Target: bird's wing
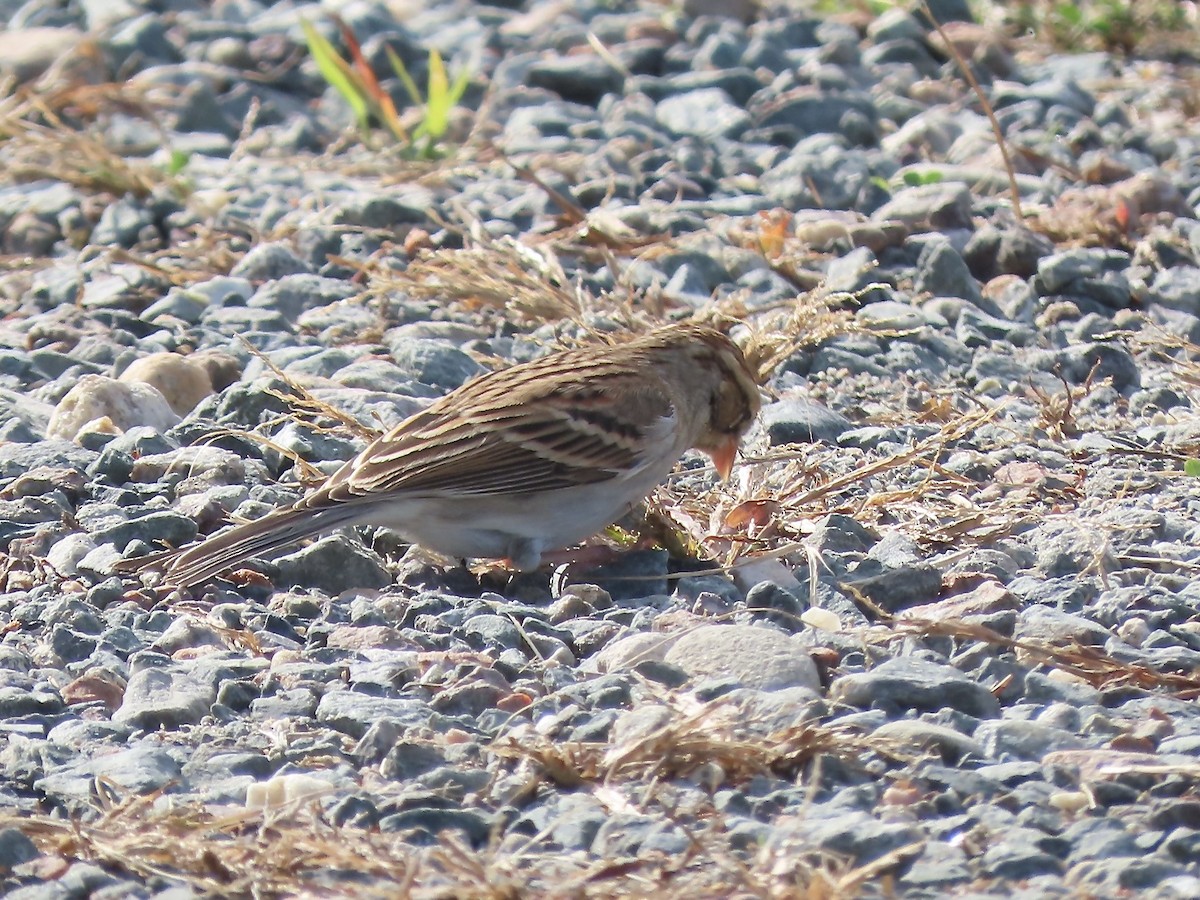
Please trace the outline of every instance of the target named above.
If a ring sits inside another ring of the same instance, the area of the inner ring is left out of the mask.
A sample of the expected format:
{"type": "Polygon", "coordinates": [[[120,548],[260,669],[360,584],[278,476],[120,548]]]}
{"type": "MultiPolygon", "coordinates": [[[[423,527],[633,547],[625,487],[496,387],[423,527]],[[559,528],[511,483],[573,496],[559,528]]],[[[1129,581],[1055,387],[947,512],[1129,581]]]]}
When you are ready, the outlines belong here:
{"type": "Polygon", "coordinates": [[[514,370],[489,375],[401,423],[334,474],[326,484],[301,503],[312,508],[379,499],[384,494],[504,495],[554,490],[611,479],[620,480],[639,471],[671,446],[678,411],[662,385],[631,371],[613,369],[600,373],[564,370],[559,378],[547,379],[545,369],[534,379],[514,370]]]}

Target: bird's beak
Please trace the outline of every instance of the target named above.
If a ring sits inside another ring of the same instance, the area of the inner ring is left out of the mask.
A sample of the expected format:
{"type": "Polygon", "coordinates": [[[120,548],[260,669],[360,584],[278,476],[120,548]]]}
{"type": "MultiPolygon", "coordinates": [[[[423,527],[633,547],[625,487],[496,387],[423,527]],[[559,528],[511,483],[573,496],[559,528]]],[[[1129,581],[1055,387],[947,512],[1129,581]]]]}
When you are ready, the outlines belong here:
{"type": "Polygon", "coordinates": [[[739,449],[739,443],[737,437],[729,436],[709,453],[715,467],[724,482],[728,480],[739,449]]]}

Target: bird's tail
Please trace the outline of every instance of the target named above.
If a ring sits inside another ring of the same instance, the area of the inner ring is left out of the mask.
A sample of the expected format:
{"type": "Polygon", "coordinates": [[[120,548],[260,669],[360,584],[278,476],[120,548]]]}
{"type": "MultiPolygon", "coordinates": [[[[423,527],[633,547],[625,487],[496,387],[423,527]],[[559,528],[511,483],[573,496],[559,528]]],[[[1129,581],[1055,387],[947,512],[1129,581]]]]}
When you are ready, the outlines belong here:
{"type": "Polygon", "coordinates": [[[232,527],[185,548],[157,553],[131,560],[124,560],[113,567],[115,571],[137,573],[148,570],[163,569],[168,584],[181,588],[200,584],[250,558],[276,550],[298,541],[339,527],[357,519],[357,510],[345,508],[333,508],[324,510],[300,509],[283,509],[251,522],[232,527]]]}

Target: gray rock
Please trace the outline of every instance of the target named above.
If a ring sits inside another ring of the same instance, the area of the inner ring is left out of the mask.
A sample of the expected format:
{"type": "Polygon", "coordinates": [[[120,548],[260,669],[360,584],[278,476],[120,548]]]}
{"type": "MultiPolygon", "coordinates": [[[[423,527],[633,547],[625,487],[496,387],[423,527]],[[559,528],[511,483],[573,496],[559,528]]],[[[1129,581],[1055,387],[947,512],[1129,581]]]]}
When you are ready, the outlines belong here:
{"type": "Polygon", "coordinates": [[[913,230],[942,230],[972,227],[972,205],[970,191],[966,185],[953,182],[943,182],[909,187],[897,192],[892,199],[875,211],[870,218],[876,221],[900,221],[913,230]]]}
{"type": "Polygon", "coordinates": [[[297,551],[278,558],[275,562],[279,570],[281,583],[301,585],[320,590],[333,597],[350,588],[379,588],[391,583],[391,576],[377,555],[363,546],[340,535],[333,535],[319,540],[297,551]]]}
{"type": "Polygon", "coordinates": [[[148,240],[156,240],[158,236],[152,213],[132,198],[126,197],[117,200],[106,207],[91,235],[91,243],[98,245],[115,245],[127,248],[148,240]]]}
{"type": "Polygon", "coordinates": [[[186,290],[187,295],[202,301],[205,306],[222,307],[243,305],[254,293],[254,286],[247,278],[219,275],[191,285],[186,290]]]}
{"type": "Polygon", "coordinates": [[[19,865],[33,859],[39,855],[39,851],[30,839],[22,831],[15,827],[7,827],[0,830],[0,871],[7,872],[19,865]]]}
{"type": "Polygon", "coordinates": [[[412,384],[412,378],[391,361],[383,359],[369,359],[355,361],[337,370],[333,375],[334,380],[347,387],[370,391],[397,393],[407,393],[412,384]]]}
{"type": "MultiPolygon", "coordinates": [[[[278,315],[293,322],[304,312],[351,296],[357,291],[348,282],[307,273],[286,276],[267,282],[252,295],[246,303],[250,309],[278,315]]],[[[210,319],[211,312],[205,319],[210,319]]]]}
{"type": "Polygon", "coordinates": [[[550,839],[568,851],[589,851],[593,844],[600,829],[610,816],[609,812],[592,798],[586,795],[568,794],[559,799],[554,812],[554,818],[550,839]]]}
{"type": "MultiPolygon", "coordinates": [[[[764,197],[784,207],[804,209],[853,209],[860,193],[870,185],[871,169],[869,160],[861,151],[848,147],[841,135],[820,134],[798,141],[791,154],[762,174],[761,187],[764,197]]],[[[848,240],[848,231],[840,229],[845,236],[839,240],[848,240]]]]}
{"type": "Polygon", "coordinates": [[[132,674],[126,687],[121,705],[113,714],[113,722],[132,725],[150,731],[160,728],[174,729],[187,724],[194,724],[207,714],[216,698],[216,692],[212,685],[199,680],[185,667],[165,663],[145,666],[132,674]]]}
{"type": "Polygon", "coordinates": [[[58,691],[49,684],[32,676],[19,672],[0,670],[0,718],[11,718],[20,716],[58,713],[63,707],[63,702],[58,691]]]}
{"type": "Polygon", "coordinates": [[[402,373],[423,383],[447,391],[457,388],[470,379],[482,373],[484,369],[468,355],[460,350],[441,341],[403,338],[392,343],[391,352],[397,366],[402,373]]]}
{"type": "Polygon", "coordinates": [[[291,419],[270,439],[275,445],[304,459],[316,463],[327,463],[348,460],[364,447],[363,442],[329,430],[291,419]]]}
{"type": "Polygon", "coordinates": [[[803,846],[815,846],[853,859],[860,863],[879,858],[893,850],[913,843],[918,836],[917,829],[909,823],[879,822],[865,812],[845,808],[844,804],[832,804],[824,809],[811,811],[802,817],[790,817],[776,822],[766,848],[775,857],[788,856],[788,850],[803,846]]]}
{"type": "Polygon", "coordinates": [[[667,580],[669,557],[666,551],[657,550],[625,551],[614,561],[572,573],[571,581],[596,585],[606,591],[613,601],[633,600],[668,594],[671,589],[667,580]]]}
{"type": "Polygon", "coordinates": [[[832,292],[857,292],[879,279],[876,256],[869,247],[857,247],[831,260],[826,271],[825,282],[826,289],[832,292]]]}
{"type": "Polygon", "coordinates": [[[920,253],[914,287],[917,291],[939,296],[959,297],[977,305],[982,299],[980,288],[962,257],[947,240],[926,242],[920,253]]]}
{"type": "Polygon", "coordinates": [[[646,661],[663,662],[668,651],[678,639],[679,635],[667,633],[633,633],[607,643],[602,650],[588,662],[598,672],[613,672],[633,668],[646,661]]]}
{"type": "Polygon", "coordinates": [[[406,185],[399,194],[380,195],[374,192],[358,193],[338,204],[334,216],[335,225],[377,229],[393,229],[403,225],[428,225],[430,210],[435,206],[435,199],[432,193],[413,185],[406,185]]]}
{"type": "Polygon", "coordinates": [[[768,435],[771,446],[788,443],[814,443],[819,442],[836,443],[841,434],[851,427],[849,420],[819,403],[803,398],[787,398],[765,406],[760,413],[760,420],[768,435]]]}
{"type": "Polygon", "coordinates": [[[1067,874],[1072,882],[1098,894],[1110,894],[1147,892],[1168,898],[1193,896],[1188,890],[1194,890],[1200,880],[1176,863],[1141,854],[1098,860],[1088,860],[1073,866],[1067,874]],[[1186,892],[1174,893],[1166,884],[1172,884],[1186,892]]]}
{"type": "Polygon", "coordinates": [[[267,721],[291,718],[310,719],[315,713],[318,707],[318,697],[315,691],[310,688],[296,688],[288,690],[282,690],[272,695],[252,700],[250,704],[250,712],[253,719],[267,721]]]}
{"type": "Polygon", "coordinates": [[[541,58],[530,67],[527,74],[528,82],[531,86],[544,88],[556,93],[564,99],[578,103],[595,105],[604,95],[620,89],[621,76],[608,62],[595,55],[572,55],[541,58]]]}
{"type": "Polygon", "coordinates": [[[757,127],[769,130],[781,137],[787,135],[793,137],[792,143],[801,138],[818,133],[841,134],[853,143],[864,144],[874,143],[877,137],[877,113],[869,95],[854,90],[826,91],[802,87],[787,92],[752,109],[757,127]]]}
{"type": "Polygon", "coordinates": [[[941,24],[958,21],[965,22],[975,22],[968,0],[929,0],[928,4],[929,10],[935,21],[941,24]]]}
{"type": "Polygon", "coordinates": [[[1003,274],[1013,274],[1023,278],[1029,278],[1037,272],[1040,260],[1052,254],[1054,249],[1053,243],[1043,235],[1023,227],[999,228],[989,224],[977,230],[964,249],[963,257],[975,278],[985,282],[1003,274]]]}
{"type": "Polygon", "coordinates": [[[961,847],[942,841],[928,841],[919,854],[898,881],[907,889],[915,891],[935,892],[946,891],[954,884],[967,881],[972,877],[966,854],[961,847]]]}
{"type": "Polygon", "coordinates": [[[506,616],[490,614],[472,616],[464,624],[464,636],[483,646],[501,649],[522,649],[525,645],[520,629],[506,616]]]}
{"type": "Polygon", "coordinates": [[[917,329],[929,323],[921,311],[908,304],[897,301],[884,300],[871,303],[858,310],[855,315],[856,320],[874,331],[892,332],[917,329]]]}
{"type": "Polygon", "coordinates": [[[991,347],[998,341],[1004,341],[1017,346],[1026,346],[1034,343],[1034,333],[1032,329],[1020,323],[989,315],[966,305],[960,312],[956,328],[956,336],[966,347],[991,347]]]}
{"type": "Polygon", "coordinates": [[[671,73],[660,76],[645,76],[629,79],[626,83],[626,95],[641,93],[656,101],[672,95],[715,89],[721,90],[737,104],[744,106],[762,87],[761,82],[752,69],[745,67],[731,67],[718,70],[699,70],[671,73]]]}
{"type": "Polygon", "coordinates": [[[834,681],[830,690],[831,700],[865,708],[874,706],[888,710],[914,710],[935,711],[949,707],[979,718],[991,718],[1000,714],[1000,702],[987,688],[952,667],[914,658],[900,657],[887,660],[869,672],[846,675],[834,681]]]}
{"type": "Polygon", "coordinates": [[[195,520],[170,510],[161,510],[91,531],[89,535],[94,545],[111,544],[122,550],[130,541],[137,540],[149,542],[159,540],[176,547],[189,543],[198,535],[195,520]]]}
{"type": "Polygon", "coordinates": [[[1127,349],[1114,343],[1105,342],[1075,345],[1067,348],[1060,356],[1063,374],[1072,384],[1084,384],[1090,376],[1095,380],[1106,378],[1112,379],[1114,389],[1123,392],[1141,385],[1140,371],[1137,363],[1127,349]]]}
{"type": "Polygon", "coordinates": [[[95,779],[103,779],[111,783],[119,790],[134,795],[150,793],[180,779],[181,767],[174,757],[164,750],[150,747],[134,746],[62,766],[40,778],[35,784],[36,789],[75,812],[79,812],[91,806],[95,779]]]}
{"type": "Polygon", "coordinates": [[[394,744],[380,765],[380,775],[385,778],[398,781],[408,782],[445,764],[447,760],[444,753],[436,744],[410,741],[401,741],[394,744]]]}
{"type": "Polygon", "coordinates": [[[731,97],[717,87],[662,98],[655,109],[655,113],[661,125],[676,134],[685,134],[709,140],[736,136],[750,127],[750,114],[733,102],[731,97]]]}
{"type": "Polygon", "coordinates": [[[256,347],[270,346],[269,342],[250,339],[259,335],[285,335],[294,330],[287,316],[274,310],[260,310],[243,306],[229,306],[227,307],[210,307],[200,318],[200,323],[227,336],[240,335],[256,347]]]}
{"type": "Polygon", "coordinates": [[[1088,859],[1104,859],[1136,855],[1138,851],[1134,836],[1122,821],[1109,818],[1101,819],[1088,818],[1070,824],[1063,832],[1063,836],[1072,846],[1069,861],[1073,863],[1088,859]]]}
{"type": "Polygon", "coordinates": [[[698,627],[680,636],[666,652],[662,661],[681,668],[694,679],[727,675],[746,687],[769,691],[796,686],[804,687],[818,693],[821,689],[820,679],[815,665],[804,649],[779,632],[766,628],[739,625],[727,626],[712,625],[698,627]]]}
{"type": "Polygon", "coordinates": [[[795,592],[769,581],[762,581],[753,586],[746,594],[745,601],[747,609],[768,611],[776,616],[767,616],[787,627],[795,627],[798,622],[798,617],[809,605],[795,592]]]}
{"type": "Polygon", "coordinates": [[[96,548],[96,544],[89,536],[82,534],[70,534],[56,541],[46,554],[46,560],[57,572],[70,576],[78,574],[78,563],[90,552],[96,548]]]}
{"type": "Polygon", "coordinates": [[[979,758],[984,756],[984,749],[977,738],[967,736],[952,728],[921,719],[907,720],[885,722],[873,731],[873,736],[882,740],[896,741],[902,744],[920,748],[937,750],[945,760],[956,762],[969,757],[979,758]]]}
{"type": "Polygon", "coordinates": [[[1050,255],[1040,260],[1034,285],[1042,295],[1063,293],[1077,283],[1100,279],[1106,274],[1124,271],[1130,263],[1129,254],[1122,251],[1097,248],[1075,248],[1050,255]]]}
{"type": "Polygon", "coordinates": [[[1029,879],[1042,874],[1056,875],[1061,873],[1063,865],[1056,855],[1043,849],[1039,845],[1044,836],[1040,833],[1025,829],[1011,829],[1005,832],[1001,841],[988,848],[982,859],[983,868],[995,877],[1019,880],[1029,879]]]}
{"type": "Polygon", "coordinates": [[[148,13],[134,17],[115,28],[109,37],[108,42],[118,67],[136,65],[144,68],[149,61],[172,63],[180,60],[179,52],[167,35],[167,27],[158,16],[148,13]]]}
{"type": "Polygon", "coordinates": [[[232,278],[243,279],[248,282],[272,282],[289,276],[303,274],[312,274],[313,269],[286,244],[279,242],[269,242],[256,245],[229,271],[232,278]]]}
{"type": "Polygon", "coordinates": [[[941,589],[941,573],[930,564],[920,559],[915,545],[910,538],[898,532],[891,532],[870,550],[867,557],[851,566],[842,580],[843,585],[863,593],[887,611],[892,612],[932,600],[941,589]]]}
{"type": "Polygon", "coordinates": [[[973,736],[982,746],[985,755],[992,758],[1014,757],[1018,759],[1039,761],[1048,753],[1063,750],[1078,749],[1085,746],[1084,742],[1068,731],[1036,722],[1022,721],[988,721],[980,724],[973,736]]]}
{"type": "Polygon", "coordinates": [[[1109,637],[1109,631],[1105,627],[1082,616],[1045,606],[1033,605],[1023,610],[1019,615],[1014,637],[1020,640],[1035,640],[1061,644],[1075,643],[1087,646],[1102,646],[1109,637]]]}
{"type": "Polygon", "coordinates": [[[682,852],[688,840],[684,832],[672,823],[660,821],[653,817],[628,814],[616,814],[609,817],[599,828],[591,851],[603,858],[616,858],[654,852],[672,856],[682,852]]]}
{"type": "Polygon", "coordinates": [[[1156,272],[1147,294],[1147,300],[1151,303],[1194,315],[1200,315],[1200,268],[1193,266],[1177,266],[1156,272]]]}
{"type": "Polygon", "coordinates": [[[373,722],[385,717],[394,719],[409,728],[424,726],[429,723],[431,712],[427,704],[420,700],[383,698],[345,690],[332,690],[322,696],[316,710],[316,720],[322,724],[356,738],[361,738],[373,722]]]}
{"type": "Polygon", "coordinates": [[[481,846],[486,842],[492,826],[490,817],[476,810],[417,807],[385,816],[379,821],[379,830],[384,833],[399,833],[404,835],[406,841],[418,845],[430,846],[436,844],[444,831],[461,832],[461,838],[471,846],[481,846]]]}

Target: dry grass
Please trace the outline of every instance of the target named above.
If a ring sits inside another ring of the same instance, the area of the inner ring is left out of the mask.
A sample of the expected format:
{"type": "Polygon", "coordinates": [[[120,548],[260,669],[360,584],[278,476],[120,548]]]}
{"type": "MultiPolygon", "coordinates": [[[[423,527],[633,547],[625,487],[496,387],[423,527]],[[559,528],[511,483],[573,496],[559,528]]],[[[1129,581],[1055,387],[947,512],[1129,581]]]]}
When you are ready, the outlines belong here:
{"type": "Polygon", "coordinates": [[[821,852],[786,846],[765,848],[746,859],[729,851],[720,822],[688,828],[690,847],[673,858],[659,853],[606,861],[532,847],[515,853],[469,847],[451,833],[443,833],[437,847],[414,847],[402,835],[328,824],[314,806],[266,821],[251,815],[216,816],[197,807],[161,812],[141,800],[116,808],[94,824],[72,823],[46,817],[0,817],[0,827],[18,827],[42,849],[37,871],[52,878],[64,871],[70,860],[88,860],[118,874],[166,884],[184,884],[205,895],[232,898],[412,898],[418,900],[645,897],[683,898],[701,896],[784,898],[804,896],[817,900],[855,897],[863,883],[902,863],[913,852],[888,854],[874,864],[856,869],[821,852]]]}
{"type": "Polygon", "coordinates": [[[0,163],[4,178],[16,182],[46,179],[63,182],[90,193],[131,194],[138,197],[148,197],[159,185],[169,185],[172,180],[163,170],[142,159],[124,157],[111,149],[97,133],[72,127],[41,97],[17,102],[12,98],[0,105],[0,163]]]}
{"type": "Polygon", "coordinates": [[[896,636],[915,635],[926,638],[947,637],[966,643],[979,643],[1016,652],[1026,665],[1048,667],[1068,674],[1098,689],[1130,688],[1168,694],[1182,700],[1200,699],[1200,674],[1185,674],[1155,671],[1143,665],[1120,660],[1098,649],[1072,642],[1064,646],[1058,646],[1047,641],[1010,638],[982,625],[953,618],[931,619],[902,613],[894,616],[879,608],[860,593],[856,599],[893,628],[896,636]]]}
{"type": "Polygon", "coordinates": [[[794,780],[811,761],[825,754],[848,761],[861,759],[867,752],[883,749],[867,743],[857,732],[805,722],[779,731],[764,732],[764,726],[733,705],[722,703],[700,704],[680,694],[662,697],[662,709],[670,714],[667,724],[618,745],[575,743],[546,738],[529,729],[498,740],[490,751],[502,758],[525,759],[535,763],[542,776],[561,786],[664,783],[683,778],[717,786],[740,785],[756,775],[770,774],[794,780]]]}
{"type": "Polygon", "coordinates": [[[1200,390],[1200,345],[1171,332],[1152,322],[1146,321],[1139,332],[1132,336],[1131,343],[1135,351],[1146,356],[1149,360],[1166,366],[1179,380],[1181,388],[1188,387],[1200,390]]]}
{"type": "Polygon", "coordinates": [[[981,483],[946,470],[942,462],[958,443],[1001,415],[1003,408],[1000,404],[953,414],[936,433],[899,452],[875,459],[860,458],[843,474],[831,475],[828,470],[843,468],[852,451],[823,449],[814,445],[785,445],[745,459],[737,483],[697,493],[694,483],[673,480],[659,490],[653,508],[657,515],[676,524],[682,533],[678,545],[700,548],[727,566],[761,557],[789,557],[802,566],[808,556],[804,540],[813,521],[832,513],[843,513],[866,525],[885,525],[902,528],[926,545],[963,547],[986,544],[1044,516],[1052,506],[1060,509],[1079,500],[1069,487],[1044,479],[998,491],[993,483],[981,483]]]}
{"type": "Polygon", "coordinates": [[[321,807],[326,797],[310,795],[264,810],[209,809],[197,803],[173,803],[162,792],[122,800],[113,784],[98,785],[98,796],[116,799],[99,804],[95,818],[70,822],[46,816],[0,817],[0,827],[19,827],[45,854],[35,864],[50,878],[71,860],[89,860],[128,877],[189,884],[193,889],[226,897],[272,898],[293,896],[455,898],[699,896],[791,897],[836,898],[856,896],[864,882],[896,868],[915,851],[889,854],[858,869],[824,852],[780,840],[736,852],[729,846],[723,815],[707,803],[681,811],[672,779],[697,779],[714,787],[767,773],[795,779],[807,771],[819,779],[819,758],[832,755],[853,765],[873,750],[897,758],[900,749],[873,744],[852,731],[805,723],[771,733],[723,703],[701,705],[671,694],[662,698],[670,717],[666,726],[619,744],[574,744],[551,741],[522,726],[487,750],[494,765],[526,773],[530,786],[521,796],[531,799],[543,783],[585,791],[613,814],[645,814],[663,818],[688,836],[688,847],[680,854],[601,859],[556,848],[546,833],[472,849],[450,831],[442,834],[436,847],[416,846],[406,834],[332,824],[321,807]]]}
{"type": "Polygon", "coordinates": [[[413,297],[455,305],[469,313],[484,311],[503,312],[526,324],[577,318],[581,310],[581,298],[551,253],[509,241],[484,243],[468,249],[432,251],[421,255],[404,270],[380,273],[372,280],[371,293],[378,296],[400,291],[413,297]]]}

